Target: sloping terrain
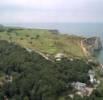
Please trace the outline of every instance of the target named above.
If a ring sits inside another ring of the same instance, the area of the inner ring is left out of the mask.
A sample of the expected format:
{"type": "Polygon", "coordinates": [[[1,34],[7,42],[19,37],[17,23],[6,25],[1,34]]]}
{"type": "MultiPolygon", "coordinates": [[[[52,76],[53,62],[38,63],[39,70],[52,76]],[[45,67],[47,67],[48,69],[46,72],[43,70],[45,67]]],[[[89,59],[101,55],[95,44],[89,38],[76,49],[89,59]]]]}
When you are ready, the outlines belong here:
{"type": "Polygon", "coordinates": [[[85,62],[86,61],[74,59],[74,61],[70,61],[69,59],[62,59],[62,61],[58,62],[54,61],[54,62],[47,60],[43,57],[37,53],[33,52],[29,53],[26,49],[12,43],[7,43],[9,42],[2,40],[4,41],[0,41],[0,100],[43,100],[58,100],[57,97],[59,97],[63,92],[68,90],[70,93],[72,90],[72,89],[70,84],[75,81],[87,82],[89,81],[88,76],[88,70],[92,68],[93,67],[85,62]]]}
{"type": "Polygon", "coordinates": [[[9,28],[11,27],[8,28],[4,30],[0,31],[0,40],[6,40],[12,42],[13,42],[22,46],[23,47],[38,51],[43,53],[46,54],[54,55],[58,53],[64,53],[68,56],[73,57],[81,57],[81,58],[85,56],[81,47],[81,42],[80,42],[82,38],[80,37],[65,35],[61,34],[57,31],[55,30],[39,29],[33,29],[17,28],[9,28]]]}
{"type": "Polygon", "coordinates": [[[86,96],[82,98],[74,93],[78,90],[76,90],[72,87],[72,83],[76,82],[80,82],[84,83],[89,87],[95,87],[95,83],[94,85],[90,83],[90,79],[88,75],[88,71],[90,70],[94,70],[95,71],[97,75],[95,77],[99,79],[101,79],[100,74],[103,75],[98,71],[101,71],[100,65],[94,62],[89,62],[84,59],[75,59],[75,57],[77,58],[84,58],[85,56],[81,42],[85,38],[80,37],[64,35],[55,30],[39,29],[32,29],[18,28],[2,27],[0,30],[0,100],[102,100],[103,98],[103,93],[102,95],[103,88],[101,88],[101,86],[102,82],[93,92],[90,96],[90,97],[86,96]],[[43,54],[54,55],[58,53],[62,53],[66,54],[66,56],[70,57],[74,57],[73,59],[66,58],[64,57],[59,61],[52,59],[52,61],[45,58],[43,54]],[[70,98],[71,92],[74,96],[74,98],[70,98]]]}

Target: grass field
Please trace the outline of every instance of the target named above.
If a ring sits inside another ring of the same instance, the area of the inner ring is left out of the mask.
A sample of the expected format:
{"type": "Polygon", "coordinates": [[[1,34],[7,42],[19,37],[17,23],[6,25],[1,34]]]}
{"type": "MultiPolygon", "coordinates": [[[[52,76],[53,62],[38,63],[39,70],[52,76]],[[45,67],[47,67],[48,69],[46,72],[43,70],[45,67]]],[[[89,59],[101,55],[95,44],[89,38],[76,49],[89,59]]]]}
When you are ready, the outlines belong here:
{"type": "Polygon", "coordinates": [[[0,39],[2,40],[6,40],[12,42],[14,42],[26,48],[29,48],[33,50],[37,50],[43,53],[47,54],[54,55],[58,53],[64,53],[68,56],[75,57],[73,56],[78,57],[84,57],[84,54],[81,48],[80,42],[82,38],[80,37],[66,35],[57,33],[53,33],[53,31],[51,32],[50,30],[44,29],[14,29],[16,28],[13,29],[8,31],[0,32],[0,39]]]}

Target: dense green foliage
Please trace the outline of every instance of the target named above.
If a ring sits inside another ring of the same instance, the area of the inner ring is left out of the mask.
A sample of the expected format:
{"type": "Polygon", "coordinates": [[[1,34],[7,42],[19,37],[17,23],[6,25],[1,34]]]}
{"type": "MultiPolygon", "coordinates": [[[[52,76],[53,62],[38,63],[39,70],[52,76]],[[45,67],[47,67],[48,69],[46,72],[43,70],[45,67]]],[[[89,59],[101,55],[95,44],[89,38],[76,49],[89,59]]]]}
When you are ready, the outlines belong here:
{"type": "Polygon", "coordinates": [[[19,46],[12,43],[8,43],[7,41],[0,41],[0,82],[3,82],[2,86],[1,83],[0,86],[0,100],[4,100],[4,96],[6,99],[6,97],[10,99],[8,100],[57,100],[58,96],[64,91],[71,90],[70,83],[74,81],[88,82],[88,77],[87,73],[91,66],[87,64],[86,63],[85,61],[81,60],[74,59],[74,61],[71,61],[67,59],[66,58],[59,62],[56,62],[55,60],[52,62],[48,60],[47,60],[40,55],[34,52],[29,52],[25,49],[19,46]],[[7,82],[6,78],[4,77],[8,75],[13,77],[13,78],[12,82],[7,82]]]}
{"type": "Polygon", "coordinates": [[[0,25],[0,32],[2,32],[6,31],[6,27],[5,27],[2,25],[0,25]]]}

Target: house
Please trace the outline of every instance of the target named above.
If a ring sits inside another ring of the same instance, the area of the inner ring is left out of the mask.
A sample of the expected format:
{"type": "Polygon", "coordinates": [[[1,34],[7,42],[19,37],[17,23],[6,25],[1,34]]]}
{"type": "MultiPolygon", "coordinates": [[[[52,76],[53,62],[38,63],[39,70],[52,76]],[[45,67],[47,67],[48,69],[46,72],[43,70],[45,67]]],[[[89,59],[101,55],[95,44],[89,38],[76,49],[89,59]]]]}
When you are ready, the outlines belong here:
{"type": "Polygon", "coordinates": [[[80,91],[85,89],[86,88],[86,84],[85,83],[77,82],[73,82],[72,85],[75,89],[80,91]]]}
{"type": "Polygon", "coordinates": [[[70,58],[70,61],[74,61],[74,59],[72,58],[70,58]]]}
{"type": "Polygon", "coordinates": [[[100,64],[101,69],[103,72],[103,64],[100,64]]]}
{"type": "Polygon", "coordinates": [[[74,98],[74,94],[69,94],[68,96],[73,99],[74,98]]]}
{"type": "Polygon", "coordinates": [[[75,87],[73,88],[77,90],[76,94],[81,96],[82,97],[88,95],[88,92],[86,88],[87,88],[85,83],[78,82],[74,82],[73,84],[72,82],[72,86],[75,87]]]}
{"type": "Polygon", "coordinates": [[[27,51],[31,53],[32,51],[32,49],[28,48],[26,48],[27,51]]]}
{"type": "Polygon", "coordinates": [[[59,53],[55,55],[55,58],[60,58],[64,57],[64,54],[63,53],[59,53]]]}
{"type": "Polygon", "coordinates": [[[96,82],[95,76],[95,72],[93,70],[89,70],[88,72],[90,79],[90,81],[92,84],[96,82]]]}
{"type": "Polygon", "coordinates": [[[57,58],[56,61],[61,61],[61,58],[57,58]]]}
{"type": "Polygon", "coordinates": [[[6,75],[5,80],[7,81],[5,82],[10,82],[10,84],[13,80],[13,77],[10,75],[6,75]]]}
{"type": "Polygon", "coordinates": [[[55,57],[56,61],[60,61],[64,56],[64,54],[63,53],[59,53],[55,55],[55,57]]]}

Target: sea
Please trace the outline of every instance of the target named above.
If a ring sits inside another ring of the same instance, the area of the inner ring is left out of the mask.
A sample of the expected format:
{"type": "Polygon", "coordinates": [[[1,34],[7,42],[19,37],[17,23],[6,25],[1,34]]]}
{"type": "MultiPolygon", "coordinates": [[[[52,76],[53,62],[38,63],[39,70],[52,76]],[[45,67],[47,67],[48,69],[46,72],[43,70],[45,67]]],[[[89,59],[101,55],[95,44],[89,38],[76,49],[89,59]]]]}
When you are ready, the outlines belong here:
{"type": "MultiPolygon", "coordinates": [[[[101,38],[102,44],[103,42],[103,23],[14,23],[16,24],[12,23],[6,24],[8,26],[15,26],[20,27],[31,28],[46,29],[56,29],[62,34],[66,34],[75,35],[88,37],[97,36],[101,38]]],[[[97,53],[96,58],[99,62],[103,64],[103,48],[101,51],[97,53]]]]}

